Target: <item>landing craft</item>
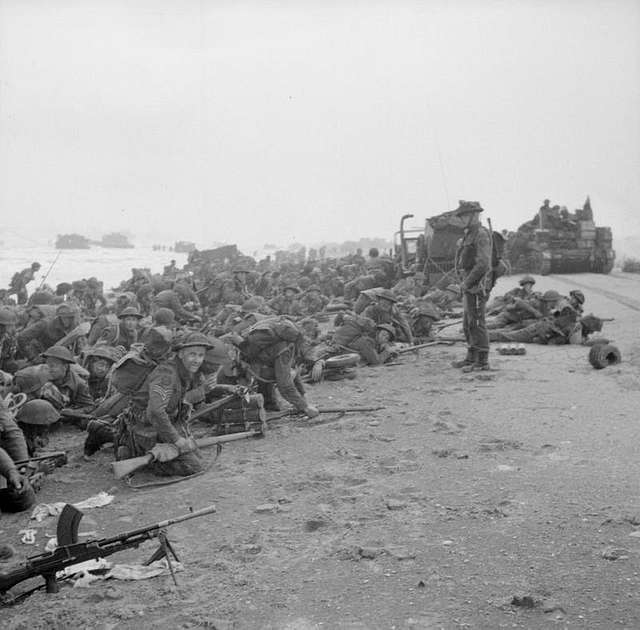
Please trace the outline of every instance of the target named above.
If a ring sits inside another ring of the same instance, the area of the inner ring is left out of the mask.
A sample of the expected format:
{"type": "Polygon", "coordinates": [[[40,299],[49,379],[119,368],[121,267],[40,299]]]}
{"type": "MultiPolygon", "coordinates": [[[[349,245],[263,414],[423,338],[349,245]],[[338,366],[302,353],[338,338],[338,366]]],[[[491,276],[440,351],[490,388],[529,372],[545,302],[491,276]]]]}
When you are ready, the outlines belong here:
{"type": "Polygon", "coordinates": [[[73,234],[68,234],[58,235],[55,244],[55,249],[90,249],[90,240],[83,236],[75,233],[73,234]]]}

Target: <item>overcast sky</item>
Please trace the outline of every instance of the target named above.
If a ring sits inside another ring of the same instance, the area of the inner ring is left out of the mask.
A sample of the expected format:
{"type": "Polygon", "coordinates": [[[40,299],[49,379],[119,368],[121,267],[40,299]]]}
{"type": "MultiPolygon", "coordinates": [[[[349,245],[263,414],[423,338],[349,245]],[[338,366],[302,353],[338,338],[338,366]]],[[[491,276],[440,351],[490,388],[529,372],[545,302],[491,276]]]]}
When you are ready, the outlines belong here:
{"type": "Polygon", "coordinates": [[[214,241],[238,242],[249,249],[270,241],[281,244],[392,235],[403,213],[412,212],[419,220],[455,207],[458,199],[480,200],[497,228],[513,228],[532,217],[544,197],[574,210],[590,193],[597,223],[613,225],[615,235],[640,233],[640,7],[638,0],[378,2],[127,0],[0,0],[0,226],[13,232],[36,234],[76,231],[95,237],[111,229],[129,229],[142,241],[189,239],[204,247],[214,241]]]}

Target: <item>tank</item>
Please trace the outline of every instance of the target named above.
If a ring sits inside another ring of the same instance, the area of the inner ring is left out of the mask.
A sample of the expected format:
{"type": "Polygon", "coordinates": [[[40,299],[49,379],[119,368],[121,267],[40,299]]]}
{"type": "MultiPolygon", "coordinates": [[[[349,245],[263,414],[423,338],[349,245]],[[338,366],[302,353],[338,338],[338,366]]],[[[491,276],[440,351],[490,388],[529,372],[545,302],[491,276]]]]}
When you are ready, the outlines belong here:
{"type": "Polygon", "coordinates": [[[516,232],[509,235],[506,246],[506,257],[510,264],[513,273],[532,273],[545,275],[551,273],[579,273],[583,272],[608,273],[613,269],[616,254],[612,248],[612,232],[610,227],[599,227],[595,225],[589,197],[588,196],[582,208],[570,213],[566,207],[550,206],[549,200],[545,200],[543,205],[533,219],[521,225],[516,232]]]}

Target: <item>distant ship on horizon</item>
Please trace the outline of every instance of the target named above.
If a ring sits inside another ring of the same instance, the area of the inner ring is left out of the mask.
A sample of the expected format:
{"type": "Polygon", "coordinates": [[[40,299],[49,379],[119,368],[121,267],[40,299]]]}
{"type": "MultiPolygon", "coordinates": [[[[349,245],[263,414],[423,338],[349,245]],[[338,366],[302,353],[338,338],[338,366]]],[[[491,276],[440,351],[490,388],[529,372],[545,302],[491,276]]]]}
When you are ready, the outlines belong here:
{"type": "Polygon", "coordinates": [[[90,249],[90,241],[87,237],[74,233],[72,234],[68,234],[58,235],[56,239],[55,246],[56,249],[90,249]]]}

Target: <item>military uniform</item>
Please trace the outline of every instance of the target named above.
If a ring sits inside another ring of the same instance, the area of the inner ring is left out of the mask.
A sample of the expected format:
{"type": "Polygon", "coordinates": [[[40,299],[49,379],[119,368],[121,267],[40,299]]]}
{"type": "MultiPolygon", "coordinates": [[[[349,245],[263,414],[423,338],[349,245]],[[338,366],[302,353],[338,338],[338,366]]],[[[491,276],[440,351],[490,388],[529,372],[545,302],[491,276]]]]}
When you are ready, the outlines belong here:
{"type": "Polygon", "coordinates": [[[153,299],[153,304],[158,308],[167,308],[173,311],[177,320],[181,323],[185,323],[199,319],[199,317],[188,311],[183,307],[177,293],[172,290],[168,289],[159,292],[153,299]]]}
{"type": "Polygon", "coordinates": [[[389,312],[385,310],[377,304],[372,304],[363,311],[362,315],[372,320],[377,324],[389,324],[393,326],[396,332],[396,338],[401,341],[413,343],[413,334],[410,326],[406,318],[394,304],[389,312]]]}
{"type": "MultiPolygon", "coordinates": [[[[296,356],[297,347],[295,343],[272,335],[271,341],[259,343],[255,333],[249,332],[246,338],[239,346],[242,360],[248,365],[249,371],[258,381],[259,393],[263,394],[266,409],[276,409],[275,388],[276,386],[281,396],[297,410],[304,412],[309,406],[304,394],[304,389],[298,377],[293,375],[292,370],[296,356]]],[[[258,323],[265,331],[269,326],[258,323]]],[[[300,333],[299,342],[303,341],[300,333]]],[[[270,333],[265,333],[268,339],[270,333]]]]}
{"type": "Polygon", "coordinates": [[[266,303],[273,311],[279,315],[286,315],[296,317],[302,315],[302,309],[298,300],[294,297],[289,298],[283,295],[279,295],[266,303]]]}
{"type": "MultiPolygon", "coordinates": [[[[461,362],[460,367],[469,366],[484,368],[488,365],[489,343],[485,319],[485,311],[489,290],[487,284],[487,274],[491,269],[491,238],[488,230],[478,223],[467,226],[457,257],[458,268],[462,271],[463,279],[460,286],[463,296],[463,328],[468,348],[467,358],[461,362]]],[[[478,202],[461,202],[457,212],[458,217],[483,211],[478,202]]]]}
{"type": "Polygon", "coordinates": [[[60,318],[56,316],[54,317],[48,317],[37,322],[17,334],[17,340],[18,348],[22,356],[28,359],[33,360],[46,349],[54,345],[68,333],[73,328],[65,329],[60,318]]]}
{"type": "Polygon", "coordinates": [[[22,432],[14,420],[11,413],[3,402],[0,402],[0,512],[11,512],[22,511],[32,506],[35,502],[35,496],[27,481],[23,481],[25,486],[20,492],[9,486],[6,481],[11,476],[18,473],[14,462],[28,459],[29,455],[25,439],[22,432]]]}
{"type": "MultiPolygon", "coordinates": [[[[145,454],[159,443],[174,444],[180,437],[191,438],[188,420],[190,405],[184,401],[188,391],[199,387],[200,383],[192,378],[178,358],[174,356],[158,365],[149,376],[144,385],[131,402],[132,409],[125,420],[126,428],[121,427],[118,442],[119,447],[118,452],[119,459],[145,454]],[[141,405],[147,400],[146,409],[142,412],[141,405]]],[[[153,462],[150,466],[154,473],[161,475],[172,475],[187,476],[203,470],[203,463],[200,455],[196,450],[182,454],[168,462],[153,462]]]]}
{"type": "Polygon", "coordinates": [[[336,329],[331,342],[327,345],[318,347],[318,359],[323,359],[333,355],[351,351],[358,353],[367,365],[379,365],[385,363],[392,356],[389,347],[379,348],[375,340],[376,324],[372,319],[361,316],[355,317],[345,316],[343,325],[336,329]],[[320,356],[323,349],[326,356],[320,356]]]}
{"type": "Polygon", "coordinates": [[[68,407],[73,409],[91,411],[95,406],[95,401],[91,395],[89,387],[86,381],[79,376],[74,370],[69,367],[63,380],[50,381],[43,386],[40,397],[50,402],[58,409],[68,407]],[[57,392],[50,392],[50,385],[54,385],[57,392]]]}

